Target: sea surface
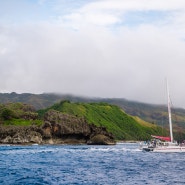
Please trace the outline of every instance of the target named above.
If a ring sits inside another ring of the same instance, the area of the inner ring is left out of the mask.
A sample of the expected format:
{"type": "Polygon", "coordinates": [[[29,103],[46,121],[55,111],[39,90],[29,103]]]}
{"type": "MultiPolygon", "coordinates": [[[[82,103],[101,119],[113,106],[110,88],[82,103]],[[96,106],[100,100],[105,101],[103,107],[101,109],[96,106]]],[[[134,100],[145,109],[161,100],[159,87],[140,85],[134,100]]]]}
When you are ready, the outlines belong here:
{"type": "Polygon", "coordinates": [[[49,145],[27,146],[5,146],[0,145],[0,184],[6,185],[13,184],[11,185],[52,184],[64,184],[68,185],[72,184],[76,185],[80,184],[95,185],[132,185],[137,184],[142,185],[146,184],[165,185],[167,184],[172,185],[176,184],[178,185],[185,184],[185,153],[152,153],[140,151],[138,144],[119,143],[114,146],[101,146],[79,145],[49,145]]]}

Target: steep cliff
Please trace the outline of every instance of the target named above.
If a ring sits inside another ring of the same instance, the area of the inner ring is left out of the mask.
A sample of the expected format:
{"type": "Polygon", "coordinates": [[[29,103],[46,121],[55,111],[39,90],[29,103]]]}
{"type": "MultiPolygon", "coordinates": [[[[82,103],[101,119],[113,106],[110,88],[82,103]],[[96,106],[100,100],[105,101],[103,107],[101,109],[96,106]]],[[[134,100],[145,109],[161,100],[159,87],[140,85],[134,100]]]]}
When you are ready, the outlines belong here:
{"type": "Polygon", "coordinates": [[[5,144],[29,144],[33,143],[44,144],[75,144],[79,143],[84,144],[115,144],[114,138],[113,138],[112,134],[108,133],[104,127],[98,127],[92,124],[88,124],[86,120],[82,118],[78,118],[74,116],[66,114],[53,110],[49,110],[44,117],[44,122],[42,126],[14,126],[10,125],[6,126],[0,125],[0,143],[5,144]]]}

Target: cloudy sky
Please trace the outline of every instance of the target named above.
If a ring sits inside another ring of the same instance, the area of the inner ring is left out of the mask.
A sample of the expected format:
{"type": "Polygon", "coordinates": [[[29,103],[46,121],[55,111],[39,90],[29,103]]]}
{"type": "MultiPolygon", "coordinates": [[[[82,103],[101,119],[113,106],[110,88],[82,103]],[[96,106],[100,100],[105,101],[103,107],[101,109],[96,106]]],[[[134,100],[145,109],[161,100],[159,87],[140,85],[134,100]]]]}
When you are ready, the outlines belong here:
{"type": "Polygon", "coordinates": [[[131,100],[136,100],[141,102],[161,104],[165,104],[165,78],[168,78],[171,96],[174,106],[185,107],[185,0],[16,0],[0,0],[0,92],[13,92],[22,93],[26,92],[35,93],[51,92],[68,93],[76,95],[83,95],[93,97],[125,98],[131,100]]]}

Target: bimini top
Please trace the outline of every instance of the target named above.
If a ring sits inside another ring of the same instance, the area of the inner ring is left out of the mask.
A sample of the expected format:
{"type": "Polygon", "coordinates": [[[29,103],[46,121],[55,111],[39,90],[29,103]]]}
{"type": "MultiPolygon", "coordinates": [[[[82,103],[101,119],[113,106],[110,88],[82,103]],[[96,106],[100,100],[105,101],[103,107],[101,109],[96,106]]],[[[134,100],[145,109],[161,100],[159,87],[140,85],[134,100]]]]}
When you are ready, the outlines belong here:
{"type": "Polygon", "coordinates": [[[170,137],[158,136],[150,135],[154,138],[159,139],[165,141],[171,141],[171,138],[170,137]]]}

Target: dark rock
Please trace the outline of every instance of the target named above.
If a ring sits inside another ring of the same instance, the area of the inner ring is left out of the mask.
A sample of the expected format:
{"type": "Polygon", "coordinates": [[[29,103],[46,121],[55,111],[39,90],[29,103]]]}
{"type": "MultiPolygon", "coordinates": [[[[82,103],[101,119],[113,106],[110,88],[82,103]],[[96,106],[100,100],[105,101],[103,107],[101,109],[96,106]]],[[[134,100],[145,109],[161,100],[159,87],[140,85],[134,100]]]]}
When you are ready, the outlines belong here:
{"type": "Polygon", "coordinates": [[[23,126],[0,126],[0,143],[7,144],[21,144],[38,143],[38,144],[42,143],[42,136],[38,127],[31,126],[27,127],[23,126]]]}
{"type": "Polygon", "coordinates": [[[44,117],[44,124],[42,128],[44,131],[46,130],[50,131],[50,135],[54,136],[55,137],[61,137],[67,135],[81,135],[81,133],[84,137],[89,136],[89,135],[91,132],[91,130],[88,124],[85,119],[79,118],[75,117],[77,116],[67,115],[69,114],[64,114],[60,112],[53,110],[51,110],[47,112],[44,117]]]}
{"type": "Polygon", "coordinates": [[[115,142],[112,134],[107,132],[106,127],[98,127],[92,124],[88,124],[86,120],[82,118],[78,118],[78,117],[62,113],[54,110],[50,110],[45,114],[44,119],[44,123],[42,127],[34,126],[29,126],[25,127],[21,126],[6,126],[0,125],[0,143],[7,144],[28,144],[32,143],[45,144],[65,144],[63,143],[72,144],[100,144],[104,145],[111,144],[115,144],[115,142]]]}
{"type": "Polygon", "coordinates": [[[99,135],[96,135],[90,139],[87,143],[87,144],[92,145],[111,145],[115,144],[115,141],[111,139],[109,139],[111,138],[105,135],[97,134],[99,135]]]}

